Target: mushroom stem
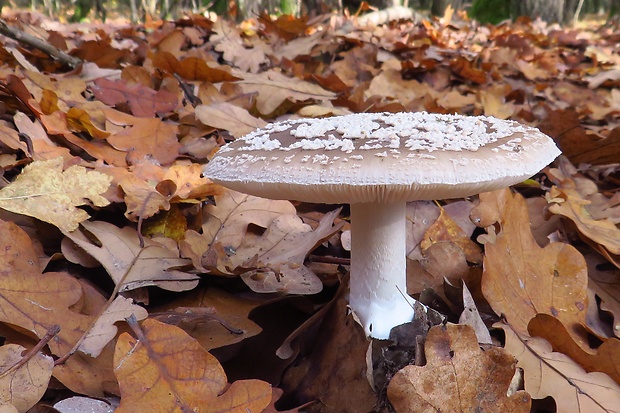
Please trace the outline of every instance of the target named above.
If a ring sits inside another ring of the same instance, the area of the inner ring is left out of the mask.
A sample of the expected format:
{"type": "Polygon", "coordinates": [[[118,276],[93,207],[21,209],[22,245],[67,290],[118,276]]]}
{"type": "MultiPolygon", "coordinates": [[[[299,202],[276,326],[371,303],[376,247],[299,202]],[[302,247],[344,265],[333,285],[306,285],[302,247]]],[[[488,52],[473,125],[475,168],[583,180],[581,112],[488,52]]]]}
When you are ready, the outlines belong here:
{"type": "Polygon", "coordinates": [[[413,304],[415,300],[407,295],[406,280],[406,227],[405,223],[406,203],[401,201],[390,203],[377,202],[351,204],[351,263],[350,306],[368,336],[380,339],[388,339],[392,327],[411,321],[414,314],[413,304]]]}

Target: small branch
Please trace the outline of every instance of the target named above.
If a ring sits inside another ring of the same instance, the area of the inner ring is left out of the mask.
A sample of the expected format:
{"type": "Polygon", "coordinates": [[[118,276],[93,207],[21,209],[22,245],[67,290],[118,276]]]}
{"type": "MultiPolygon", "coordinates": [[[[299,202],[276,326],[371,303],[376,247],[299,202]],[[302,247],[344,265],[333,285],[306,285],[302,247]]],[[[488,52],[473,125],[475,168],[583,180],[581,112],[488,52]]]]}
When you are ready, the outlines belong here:
{"type": "Polygon", "coordinates": [[[60,329],[59,325],[52,325],[47,331],[44,337],[40,339],[40,341],[21,358],[19,362],[12,366],[8,369],[0,374],[0,378],[4,377],[11,372],[18,370],[43,349],[44,346],[55,336],[59,333],[60,329]]]}
{"type": "Polygon", "coordinates": [[[30,46],[42,51],[50,56],[54,59],[73,68],[75,68],[82,63],[81,59],[70,55],[56,48],[42,39],[39,38],[8,25],[4,19],[0,18],[0,33],[19,42],[30,46]]]}

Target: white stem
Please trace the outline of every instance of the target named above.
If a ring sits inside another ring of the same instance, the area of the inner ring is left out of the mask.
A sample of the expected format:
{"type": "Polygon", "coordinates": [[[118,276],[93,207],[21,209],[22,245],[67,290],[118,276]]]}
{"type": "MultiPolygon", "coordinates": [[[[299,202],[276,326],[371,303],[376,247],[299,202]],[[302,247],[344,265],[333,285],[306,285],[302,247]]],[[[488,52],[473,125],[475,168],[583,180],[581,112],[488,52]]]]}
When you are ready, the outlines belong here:
{"type": "Polygon", "coordinates": [[[407,295],[406,280],[406,226],[405,222],[406,202],[396,202],[392,203],[360,203],[351,205],[351,272],[349,304],[368,336],[381,339],[388,339],[392,327],[411,321],[414,315],[413,304],[416,301],[407,295]]]}

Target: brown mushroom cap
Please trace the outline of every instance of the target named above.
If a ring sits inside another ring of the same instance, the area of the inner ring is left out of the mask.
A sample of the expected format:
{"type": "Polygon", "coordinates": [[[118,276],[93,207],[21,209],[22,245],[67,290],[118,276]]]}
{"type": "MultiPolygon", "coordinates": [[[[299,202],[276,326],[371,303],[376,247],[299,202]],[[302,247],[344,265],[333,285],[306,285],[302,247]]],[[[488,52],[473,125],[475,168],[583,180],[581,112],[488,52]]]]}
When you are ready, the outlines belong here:
{"type": "Polygon", "coordinates": [[[238,191],[266,198],[328,203],[347,203],[384,202],[455,198],[506,187],[522,181],[541,170],[560,154],[552,139],[534,128],[510,121],[481,116],[444,115],[420,112],[416,113],[366,113],[319,119],[300,119],[271,124],[222,147],[205,169],[205,175],[216,182],[238,191]]]}

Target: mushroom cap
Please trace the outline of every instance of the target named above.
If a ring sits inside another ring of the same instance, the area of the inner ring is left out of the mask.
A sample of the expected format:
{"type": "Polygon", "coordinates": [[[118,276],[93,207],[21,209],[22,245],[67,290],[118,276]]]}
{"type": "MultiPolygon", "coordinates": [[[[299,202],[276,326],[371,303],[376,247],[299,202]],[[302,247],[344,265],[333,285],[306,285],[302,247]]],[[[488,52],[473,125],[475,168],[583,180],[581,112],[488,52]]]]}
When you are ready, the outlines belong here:
{"type": "Polygon", "coordinates": [[[511,121],[481,116],[445,115],[422,112],[406,113],[365,113],[318,119],[299,119],[270,124],[222,147],[204,169],[205,175],[215,182],[234,190],[266,198],[326,203],[357,203],[406,201],[457,198],[506,187],[518,183],[540,171],[561,153],[552,140],[535,128],[511,121]]]}

